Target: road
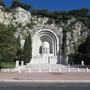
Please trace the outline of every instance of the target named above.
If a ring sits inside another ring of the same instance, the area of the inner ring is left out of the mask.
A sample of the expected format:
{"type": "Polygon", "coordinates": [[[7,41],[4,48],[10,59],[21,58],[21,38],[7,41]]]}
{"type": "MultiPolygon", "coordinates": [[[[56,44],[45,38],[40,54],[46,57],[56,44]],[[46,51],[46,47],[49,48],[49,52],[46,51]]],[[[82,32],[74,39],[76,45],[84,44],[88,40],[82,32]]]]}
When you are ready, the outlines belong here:
{"type": "Polygon", "coordinates": [[[32,83],[31,82],[29,83],[30,82],[26,83],[24,82],[22,83],[18,82],[20,83],[13,83],[9,82],[11,83],[0,82],[0,90],[90,90],[90,83],[34,83],[36,82],[32,83]]]}

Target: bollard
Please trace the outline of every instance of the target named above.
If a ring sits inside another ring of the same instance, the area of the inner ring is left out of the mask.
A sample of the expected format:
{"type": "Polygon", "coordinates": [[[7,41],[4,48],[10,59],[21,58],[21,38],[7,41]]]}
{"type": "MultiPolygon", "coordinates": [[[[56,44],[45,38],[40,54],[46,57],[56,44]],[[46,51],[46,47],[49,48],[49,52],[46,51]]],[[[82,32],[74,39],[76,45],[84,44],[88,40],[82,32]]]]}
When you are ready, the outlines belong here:
{"type": "Polygon", "coordinates": [[[16,67],[19,67],[19,61],[16,61],[16,67]]]}
{"type": "Polygon", "coordinates": [[[88,68],[86,68],[86,72],[88,72],[88,68]]]}
{"type": "Polygon", "coordinates": [[[13,71],[13,69],[10,69],[11,74],[13,71]]]}
{"type": "Polygon", "coordinates": [[[77,72],[81,71],[79,70],[81,69],[77,68],[77,72]]]}
{"type": "Polygon", "coordinates": [[[21,61],[21,66],[25,65],[24,64],[24,61],[21,61]]]}
{"type": "Polygon", "coordinates": [[[9,73],[9,69],[8,69],[5,71],[9,73]]]}
{"type": "Polygon", "coordinates": [[[49,72],[51,72],[51,69],[49,67],[49,72]]]}
{"type": "Polygon", "coordinates": [[[10,71],[12,70],[8,69],[8,73],[12,72],[10,71]]]}
{"type": "Polygon", "coordinates": [[[68,66],[69,67],[70,67],[69,63],[68,66]]]}
{"type": "Polygon", "coordinates": [[[3,72],[3,69],[1,69],[0,72],[3,72]]]}
{"type": "Polygon", "coordinates": [[[39,68],[39,72],[41,72],[41,68],[39,68]]]}
{"type": "Polygon", "coordinates": [[[59,72],[61,72],[61,69],[59,67],[59,72]]]}
{"type": "Polygon", "coordinates": [[[21,73],[21,70],[19,68],[18,73],[21,73]]]}
{"type": "Polygon", "coordinates": [[[68,68],[68,72],[70,72],[70,68],[68,68]]]}
{"type": "Polygon", "coordinates": [[[81,65],[84,66],[84,61],[81,61],[81,65]]]}
{"type": "Polygon", "coordinates": [[[31,68],[29,68],[29,73],[31,73],[31,68]]]}

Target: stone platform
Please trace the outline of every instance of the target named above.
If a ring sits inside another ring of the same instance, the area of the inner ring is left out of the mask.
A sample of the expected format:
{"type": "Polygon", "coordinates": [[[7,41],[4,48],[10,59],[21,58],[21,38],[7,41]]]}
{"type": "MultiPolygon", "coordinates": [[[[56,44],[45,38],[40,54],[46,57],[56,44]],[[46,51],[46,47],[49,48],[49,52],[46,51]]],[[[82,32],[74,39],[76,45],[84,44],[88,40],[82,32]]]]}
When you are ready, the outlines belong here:
{"type": "Polygon", "coordinates": [[[36,57],[32,57],[30,64],[57,64],[58,60],[57,62],[57,56],[47,55],[43,54],[45,55],[41,56],[40,55],[36,57]]]}
{"type": "Polygon", "coordinates": [[[86,67],[80,66],[71,66],[59,64],[29,64],[25,66],[21,66],[17,68],[14,69],[18,71],[20,70],[20,74],[22,72],[26,72],[30,73],[33,72],[31,73],[36,72],[90,72],[90,68],[87,68],[87,65],[86,67]]]}

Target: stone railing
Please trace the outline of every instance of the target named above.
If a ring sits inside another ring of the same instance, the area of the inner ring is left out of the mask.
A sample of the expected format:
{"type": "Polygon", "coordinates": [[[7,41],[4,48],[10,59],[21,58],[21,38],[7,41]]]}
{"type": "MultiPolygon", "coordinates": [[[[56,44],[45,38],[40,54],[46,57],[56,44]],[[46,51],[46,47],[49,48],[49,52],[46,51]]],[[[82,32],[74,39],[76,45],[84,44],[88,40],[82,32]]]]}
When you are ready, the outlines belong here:
{"type": "Polygon", "coordinates": [[[29,68],[26,70],[25,68],[25,70],[21,68],[15,69],[1,69],[1,72],[6,72],[11,73],[9,72],[13,73],[11,72],[24,73],[42,73],[40,72],[45,73],[46,72],[47,73],[54,72],[54,73],[67,72],[90,72],[90,69],[88,68],[72,68],[68,67],[66,68],[53,68],[55,69],[51,68],[43,68],[45,69],[41,68],[34,68],[36,69],[29,68]]]}
{"type": "Polygon", "coordinates": [[[30,68],[30,64],[28,62],[27,65],[26,64],[25,66],[23,61],[21,61],[21,65],[19,65],[19,61],[16,61],[16,68],[10,69],[6,68],[8,69],[0,69],[0,72],[6,72],[10,73],[11,72],[24,73],[24,72],[27,73],[32,73],[36,72],[40,73],[41,72],[58,72],[56,73],[65,72],[90,72],[90,66],[85,66],[84,61],[81,61],[81,65],[77,65],[71,66],[70,65],[62,67],[62,66],[57,68],[57,67],[52,68],[51,66],[51,68],[47,67],[41,68],[42,67],[38,67],[30,68]]]}

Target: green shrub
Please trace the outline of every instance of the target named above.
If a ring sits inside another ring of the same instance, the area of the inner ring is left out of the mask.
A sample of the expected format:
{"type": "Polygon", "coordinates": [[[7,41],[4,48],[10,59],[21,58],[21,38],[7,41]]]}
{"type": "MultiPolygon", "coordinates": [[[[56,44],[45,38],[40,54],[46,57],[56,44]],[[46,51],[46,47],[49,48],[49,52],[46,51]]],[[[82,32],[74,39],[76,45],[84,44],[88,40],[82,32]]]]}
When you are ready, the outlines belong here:
{"type": "Polygon", "coordinates": [[[10,26],[3,25],[5,24],[0,24],[0,60],[5,61],[5,62],[12,61],[13,62],[16,57],[17,49],[17,44],[15,36],[14,38],[15,28],[14,27],[9,25],[10,26]]]}
{"type": "Polygon", "coordinates": [[[6,7],[4,8],[6,12],[11,12],[12,10],[8,7],[6,7]]]}
{"type": "Polygon", "coordinates": [[[6,7],[5,2],[4,4],[3,0],[0,0],[0,5],[4,7],[6,7]]]}
{"type": "Polygon", "coordinates": [[[32,8],[32,6],[28,4],[26,4],[22,2],[19,0],[13,0],[12,4],[11,5],[12,10],[13,9],[19,7],[23,8],[23,9],[27,10],[31,8],[32,8]]]}
{"type": "Polygon", "coordinates": [[[31,23],[27,23],[26,26],[30,28],[34,28],[32,27],[36,24],[32,22],[31,23]]]}

